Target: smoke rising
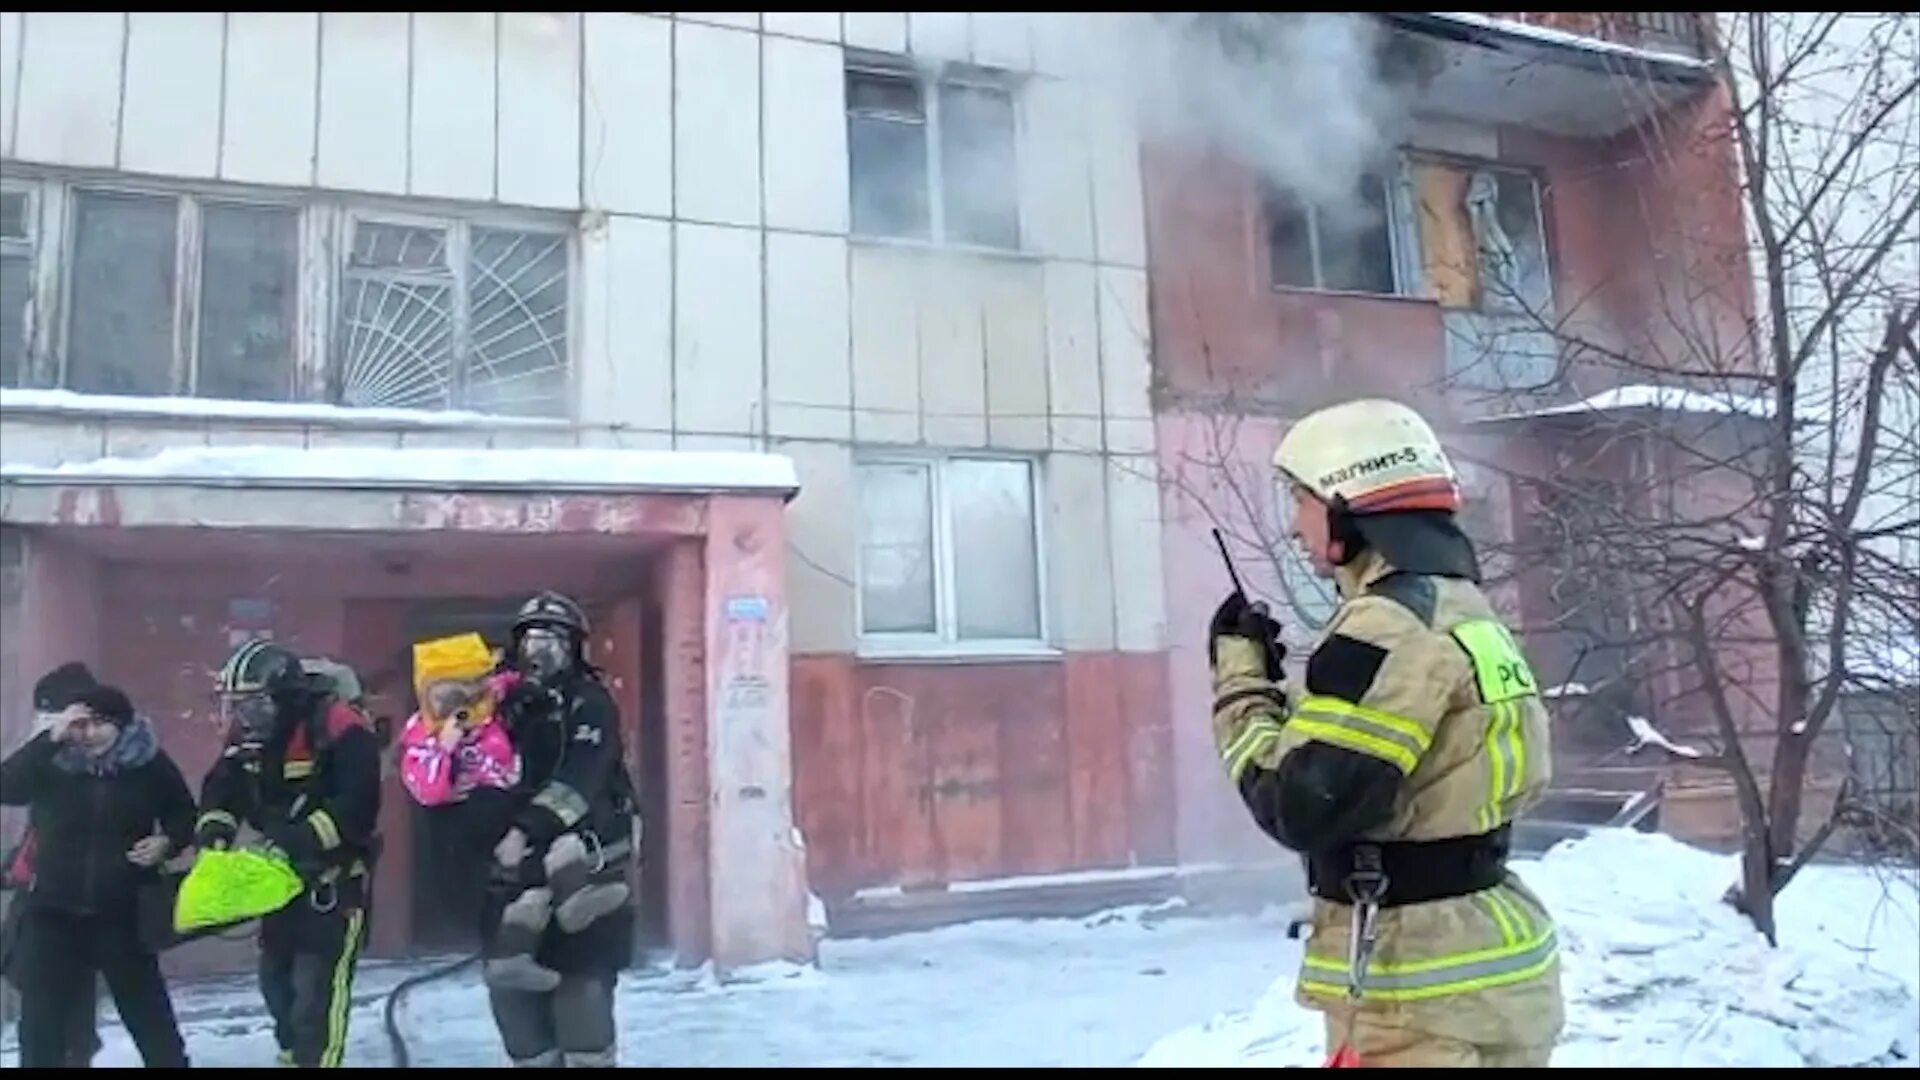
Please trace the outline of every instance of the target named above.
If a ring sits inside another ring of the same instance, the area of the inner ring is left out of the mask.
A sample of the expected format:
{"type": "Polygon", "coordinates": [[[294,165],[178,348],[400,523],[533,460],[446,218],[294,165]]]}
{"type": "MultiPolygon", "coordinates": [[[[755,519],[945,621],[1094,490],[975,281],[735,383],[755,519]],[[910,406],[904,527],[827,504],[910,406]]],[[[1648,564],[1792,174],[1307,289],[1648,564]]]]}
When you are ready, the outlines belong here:
{"type": "Polygon", "coordinates": [[[1089,48],[1095,91],[1120,96],[1131,104],[1143,136],[1233,158],[1253,169],[1273,187],[1330,210],[1348,207],[1363,172],[1378,166],[1403,133],[1411,94],[1379,21],[1363,14],[1303,13],[1102,13],[1081,18],[1103,24],[1089,48]]]}

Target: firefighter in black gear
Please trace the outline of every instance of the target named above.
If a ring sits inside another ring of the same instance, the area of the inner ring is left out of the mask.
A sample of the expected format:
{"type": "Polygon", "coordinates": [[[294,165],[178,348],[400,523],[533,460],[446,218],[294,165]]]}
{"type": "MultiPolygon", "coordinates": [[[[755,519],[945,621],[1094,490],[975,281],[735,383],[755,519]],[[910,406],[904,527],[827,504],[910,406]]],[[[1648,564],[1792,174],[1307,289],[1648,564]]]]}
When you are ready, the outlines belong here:
{"type": "Polygon", "coordinates": [[[338,1067],[343,1061],[354,971],[366,938],[381,791],[380,749],[361,715],[335,696],[324,679],[309,674],[296,654],[271,642],[253,639],[232,654],[218,677],[217,691],[229,734],[222,755],[204,781],[196,842],[205,849],[231,845],[244,824],[287,855],[308,888],[290,904],[261,921],[259,974],[262,993],[273,1020],[282,1064],[303,1067],[338,1067]]]}
{"type": "Polygon", "coordinates": [[[584,655],[590,627],[582,609],[568,597],[546,591],[526,602],[517,614],[506,663],[523,677],[503,703],[509,734],[524,764],[508,822],[494,824],[491,834],[492,875],[481,926],[492,1010],[508,1056],[519,1066],[611,1067],[616,1064],[616,1031],[613,1009],[617,976],[632,954],[634,910],[625,880],[635,850],[635,802],[623,755],[618,708],[584,655]],[[494,978],[495,961],[530,948],[540,967],[558,974],[557,983],[546,985],[494,978]],[[536,903],[528,893],[547,894],[549,908],[536,903]]]}

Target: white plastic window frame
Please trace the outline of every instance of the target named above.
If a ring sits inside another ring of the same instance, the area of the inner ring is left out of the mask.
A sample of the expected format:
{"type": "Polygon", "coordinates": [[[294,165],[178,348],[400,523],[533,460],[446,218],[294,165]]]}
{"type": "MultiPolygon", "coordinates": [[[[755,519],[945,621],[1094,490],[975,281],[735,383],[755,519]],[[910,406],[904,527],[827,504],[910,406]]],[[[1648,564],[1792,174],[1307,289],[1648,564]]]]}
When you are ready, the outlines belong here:
{"type": "Polygon", "coordinates": [[[926,453],[879,452],[854,457],[855,513],[860,514],[859,488],[866,466],[918,466],[929,469],[935,574],[934,587],[935,632],[931,633],[876,633],[865,630],[865,562],[860,548],[866,525],[863,514],[856,522],[855,557],[854,622],[858,658],[873,660],[1047,659],[1060,655],[1052,643],[1045,493],[1041,459],[1031,455],[986,452],[926,453]],[[963,639],[958,636],[956,578],[952,545],[952,509],[946,493],[945,473],[951,463],[968,461],[1024,464],[1027,468],[1032,510],[1038,635],[1030,638],[963,639]]]}

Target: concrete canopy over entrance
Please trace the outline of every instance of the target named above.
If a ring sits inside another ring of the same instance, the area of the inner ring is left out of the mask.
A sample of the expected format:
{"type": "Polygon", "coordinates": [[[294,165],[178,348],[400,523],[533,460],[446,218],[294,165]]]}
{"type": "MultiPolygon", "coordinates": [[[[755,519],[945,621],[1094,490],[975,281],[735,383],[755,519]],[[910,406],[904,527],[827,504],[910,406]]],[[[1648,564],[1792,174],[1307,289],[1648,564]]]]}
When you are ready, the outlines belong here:
{"type": "MultiPolygon", "coordinates": [[[[261,447],[200,447],[134,460],[103,460],[54,468],[0,467],[1,657],[6,686],[0,720],[8,750],[26,736],[31,681],[58,663],[79,658],[130,691],[194,785],[217,754],[221,735],[209,712],[211,675],[236,640],[267,633],[303,652],[348,661],[364,676],[374,712],[401,721],[412,708],[408,646],[420,636],[471,628],[496,637],[518,602],[537,588],[558,588],[578,597],[596,623],[590,651],[622,710],[624,745],[647,819],[637,889],[646,900],[642,938],[672,948],[681,963],[742,964],[809,957],[804,859],[793,830],[788,722],[784,504],[798,489],[790,461],[767,455],[564,450],[361,451],[316,453],[261,447]]],[[[443,924],[463,921],[424,899],[434,874],[406,795],[390,775],[381,818],[386,847],[376,884],[375,951],[398,953],[459,946],[443,924]]],[[[236,967],[242,958],[220,942],[180,949],[182,967],[236,967]]]]}

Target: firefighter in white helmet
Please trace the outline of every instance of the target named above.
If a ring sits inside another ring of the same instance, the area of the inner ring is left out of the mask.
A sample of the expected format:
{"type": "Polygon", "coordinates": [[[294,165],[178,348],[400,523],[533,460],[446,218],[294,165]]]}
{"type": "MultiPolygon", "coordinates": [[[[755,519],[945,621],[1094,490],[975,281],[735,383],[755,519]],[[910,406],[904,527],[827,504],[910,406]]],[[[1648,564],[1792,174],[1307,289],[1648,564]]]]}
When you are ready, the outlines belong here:
{"type": "Polygon", "coordinates": [[[1564,1021],[1554,926],[1542,903],[1506,869],[1511,821],[1546,789],[1551,771],[1548,720],[1527,662],[1481,590],[1474,548],[1454,520],[1461,500],[1456,475],[1432,428],[1411,408],[1385,400],[1358,400],[1314,412],[1289,429],[1272,460],[1292,488],[1292,532],[1320,575],[1335,580],[1342,601],[1294,693],[1283,690],[1278,624],[1236,589],[1211,623],[1215,737],[1229,775],[1261,829],[1305,858],[1314,905],[1313,931],[1298,983],[1298,1000],[1326,1016],[1329,1050],[1344,1064],[1371,1066],[1545,1066],[1564,1021]]]}

